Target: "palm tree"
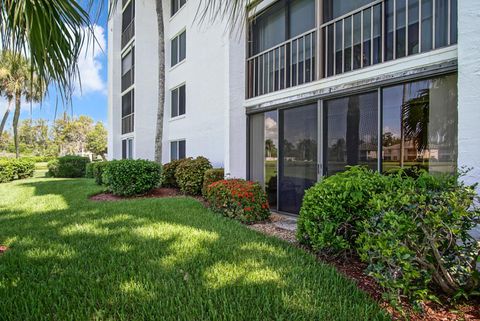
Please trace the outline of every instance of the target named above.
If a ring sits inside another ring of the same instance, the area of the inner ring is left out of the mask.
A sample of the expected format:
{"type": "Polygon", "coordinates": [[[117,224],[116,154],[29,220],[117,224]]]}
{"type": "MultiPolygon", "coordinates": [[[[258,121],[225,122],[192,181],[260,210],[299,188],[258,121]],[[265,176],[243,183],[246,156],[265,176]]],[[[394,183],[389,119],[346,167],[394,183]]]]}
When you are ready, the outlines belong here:
{"type": "MultiPolygon", "coordinates": [[[[41,79],[49,79],[57,85],[59,91],[64,98],[69,99],[73,89],[73,81],[78,74],[77,62],[84,41],[94,33],[83,31],[92,26],[88,11],[83,9],[79,1],[75,0],[34,1],[29,0],[2,0],[0,4],[0,42],[2,50],[10,50],[16,54],[21,54],[30,59],[31,67],[41,79]]],[[[103,1],[88,0],[90,6],[96,5],[102,7],[103,1]]]]}
{"type": "MultiPolygon", "coordinates": [[[[0,55],[0,64],[1,68],[0,77],[0,90],[9,102],[15,100],[15,106],[13,122],[13,128],[16,157],[19,158],[19,148],[18,125],[21,109],[21,102],[23,97],[28,102],[39,102],[45,95],[47,85],[45,80],[41,78],[32,70],[30,61],[18,54],[6,51],[0,55]]],[[[9,107],[3,118],[2,123],[6,122],[9,114],[9,107]]]]}

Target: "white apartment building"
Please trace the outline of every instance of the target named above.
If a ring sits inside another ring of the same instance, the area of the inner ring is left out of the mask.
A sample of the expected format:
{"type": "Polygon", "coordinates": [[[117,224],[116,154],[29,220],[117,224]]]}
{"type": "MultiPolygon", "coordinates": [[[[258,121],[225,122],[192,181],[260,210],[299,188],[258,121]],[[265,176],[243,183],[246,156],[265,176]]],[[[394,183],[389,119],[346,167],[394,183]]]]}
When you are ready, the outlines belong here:
{"type": "MultiPolygon", "coordinates": [[[[266,188],[271,206],[280,212],[298,213],[305,190],[323,177],[344,170],[347,165],[361,164],[383,172],[400,167],[416,166],[435,172],[449,172],[462,167],[474,168],[465,179],[469,184],[480,180],[480,56],[480,0],[264,0],[251,12],[243,32],[229,33],[228,21],[202,22],[196,19],[200,0],[164,0],[166,70],[163,162],[185,157],[205,156],[217,167],[224,167],[228,176],[246,178],[260,182],[266,188]]],[[[158,63],[155,0],[122,0],[121,8],[109,22],[109,155],[110,159],[131,158],[153,159],[158,95],[158,63]]]]}

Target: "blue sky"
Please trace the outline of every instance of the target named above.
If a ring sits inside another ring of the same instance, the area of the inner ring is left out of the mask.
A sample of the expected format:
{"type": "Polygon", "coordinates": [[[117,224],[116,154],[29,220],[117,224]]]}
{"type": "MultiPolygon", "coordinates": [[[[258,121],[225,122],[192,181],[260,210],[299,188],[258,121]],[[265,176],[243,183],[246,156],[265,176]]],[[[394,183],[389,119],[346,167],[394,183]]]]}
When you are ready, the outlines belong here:
{"type": "MultiPolygon", "coordinates": [[[[107,93],[107,10],[104,10],[93,29],[100,45],[93,46],[92,43],[85,47],[79,61],[79,69],[81,76],[81,80],[82,92],[78,83],[76,86],[77,90],[72,98],[73,102],[67,109],[68,115],[87,115],[91,117],[96,121],[103,121],[107,126],[107,106],[108,106],[107,93]]],[[[42,118],[52,122],[55,117],[55,108],[57,104],[57,117],[61,116],[66,109],[63,105],[60,97],[58,96],[54,86],[50,86],[49,93],[42,104],[33,105],[33,109],[29,103],[23,103],[21,115],[21,119],[32,117],[34,119],[42,118]]],[[[0,99],[0,111],[2,117],[7,105],[5,99],[0,99]]],[[[11,130],[12,115],[10,115],[6,130],[11,130]]]]}

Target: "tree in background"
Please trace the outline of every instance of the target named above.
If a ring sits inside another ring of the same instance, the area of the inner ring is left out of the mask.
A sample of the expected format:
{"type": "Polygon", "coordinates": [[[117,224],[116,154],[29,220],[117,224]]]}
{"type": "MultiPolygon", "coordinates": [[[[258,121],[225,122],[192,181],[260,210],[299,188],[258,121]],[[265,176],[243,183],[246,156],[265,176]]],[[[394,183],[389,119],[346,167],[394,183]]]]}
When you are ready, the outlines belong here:
{"type": "Polygon", "coordinates": [[[99,156],[106,161],[107,145],[107,139],[108,133],[102,122],[97,122],[93,129],[87,135],[87,149],[94,154],[99,156]]]}
{"type": "MultiPolygon", "coordinates": [[[[22,99],[24,99],[28,102],[38,102],[42,100],[45,95],[47,86],[47,81],[37,76],[31,67],[31,62],[20,55],[5,50],[0,56],[0,92],[6,97],[8,101],[14,100],[15,104],[15,108],[13,122],[13,132],[16,156],[18,159],[20,151],[18,131],[18,125],[20,116],[22,99]]],[[[9,108],[7,108],[4,119],[8,118],[9,108]]]]}

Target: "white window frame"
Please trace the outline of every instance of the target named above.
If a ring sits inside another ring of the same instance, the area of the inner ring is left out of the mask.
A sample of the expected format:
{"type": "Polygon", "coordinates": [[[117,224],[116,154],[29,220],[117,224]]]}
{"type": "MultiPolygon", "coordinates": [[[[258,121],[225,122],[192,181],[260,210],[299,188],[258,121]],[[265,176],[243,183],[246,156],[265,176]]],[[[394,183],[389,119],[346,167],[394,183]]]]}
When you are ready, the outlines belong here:
{"type": "Polygon", "coordinates": [[[169,147],[170,153],[170,161],[177,160],[179,160],[180,158],[180,150],[179,145],[180,147],[180,142],[184,142],[185,147],[184,158],[181,158],[183,159],[187,157],[187,148],[186,139],[178,139],[180,140],[176,140],[170,141],[169,147]],[[176,144],[177,145],[176,149],[176,153],[175,158],[173,158],[172,151],[172,144],[176,144]]]}

